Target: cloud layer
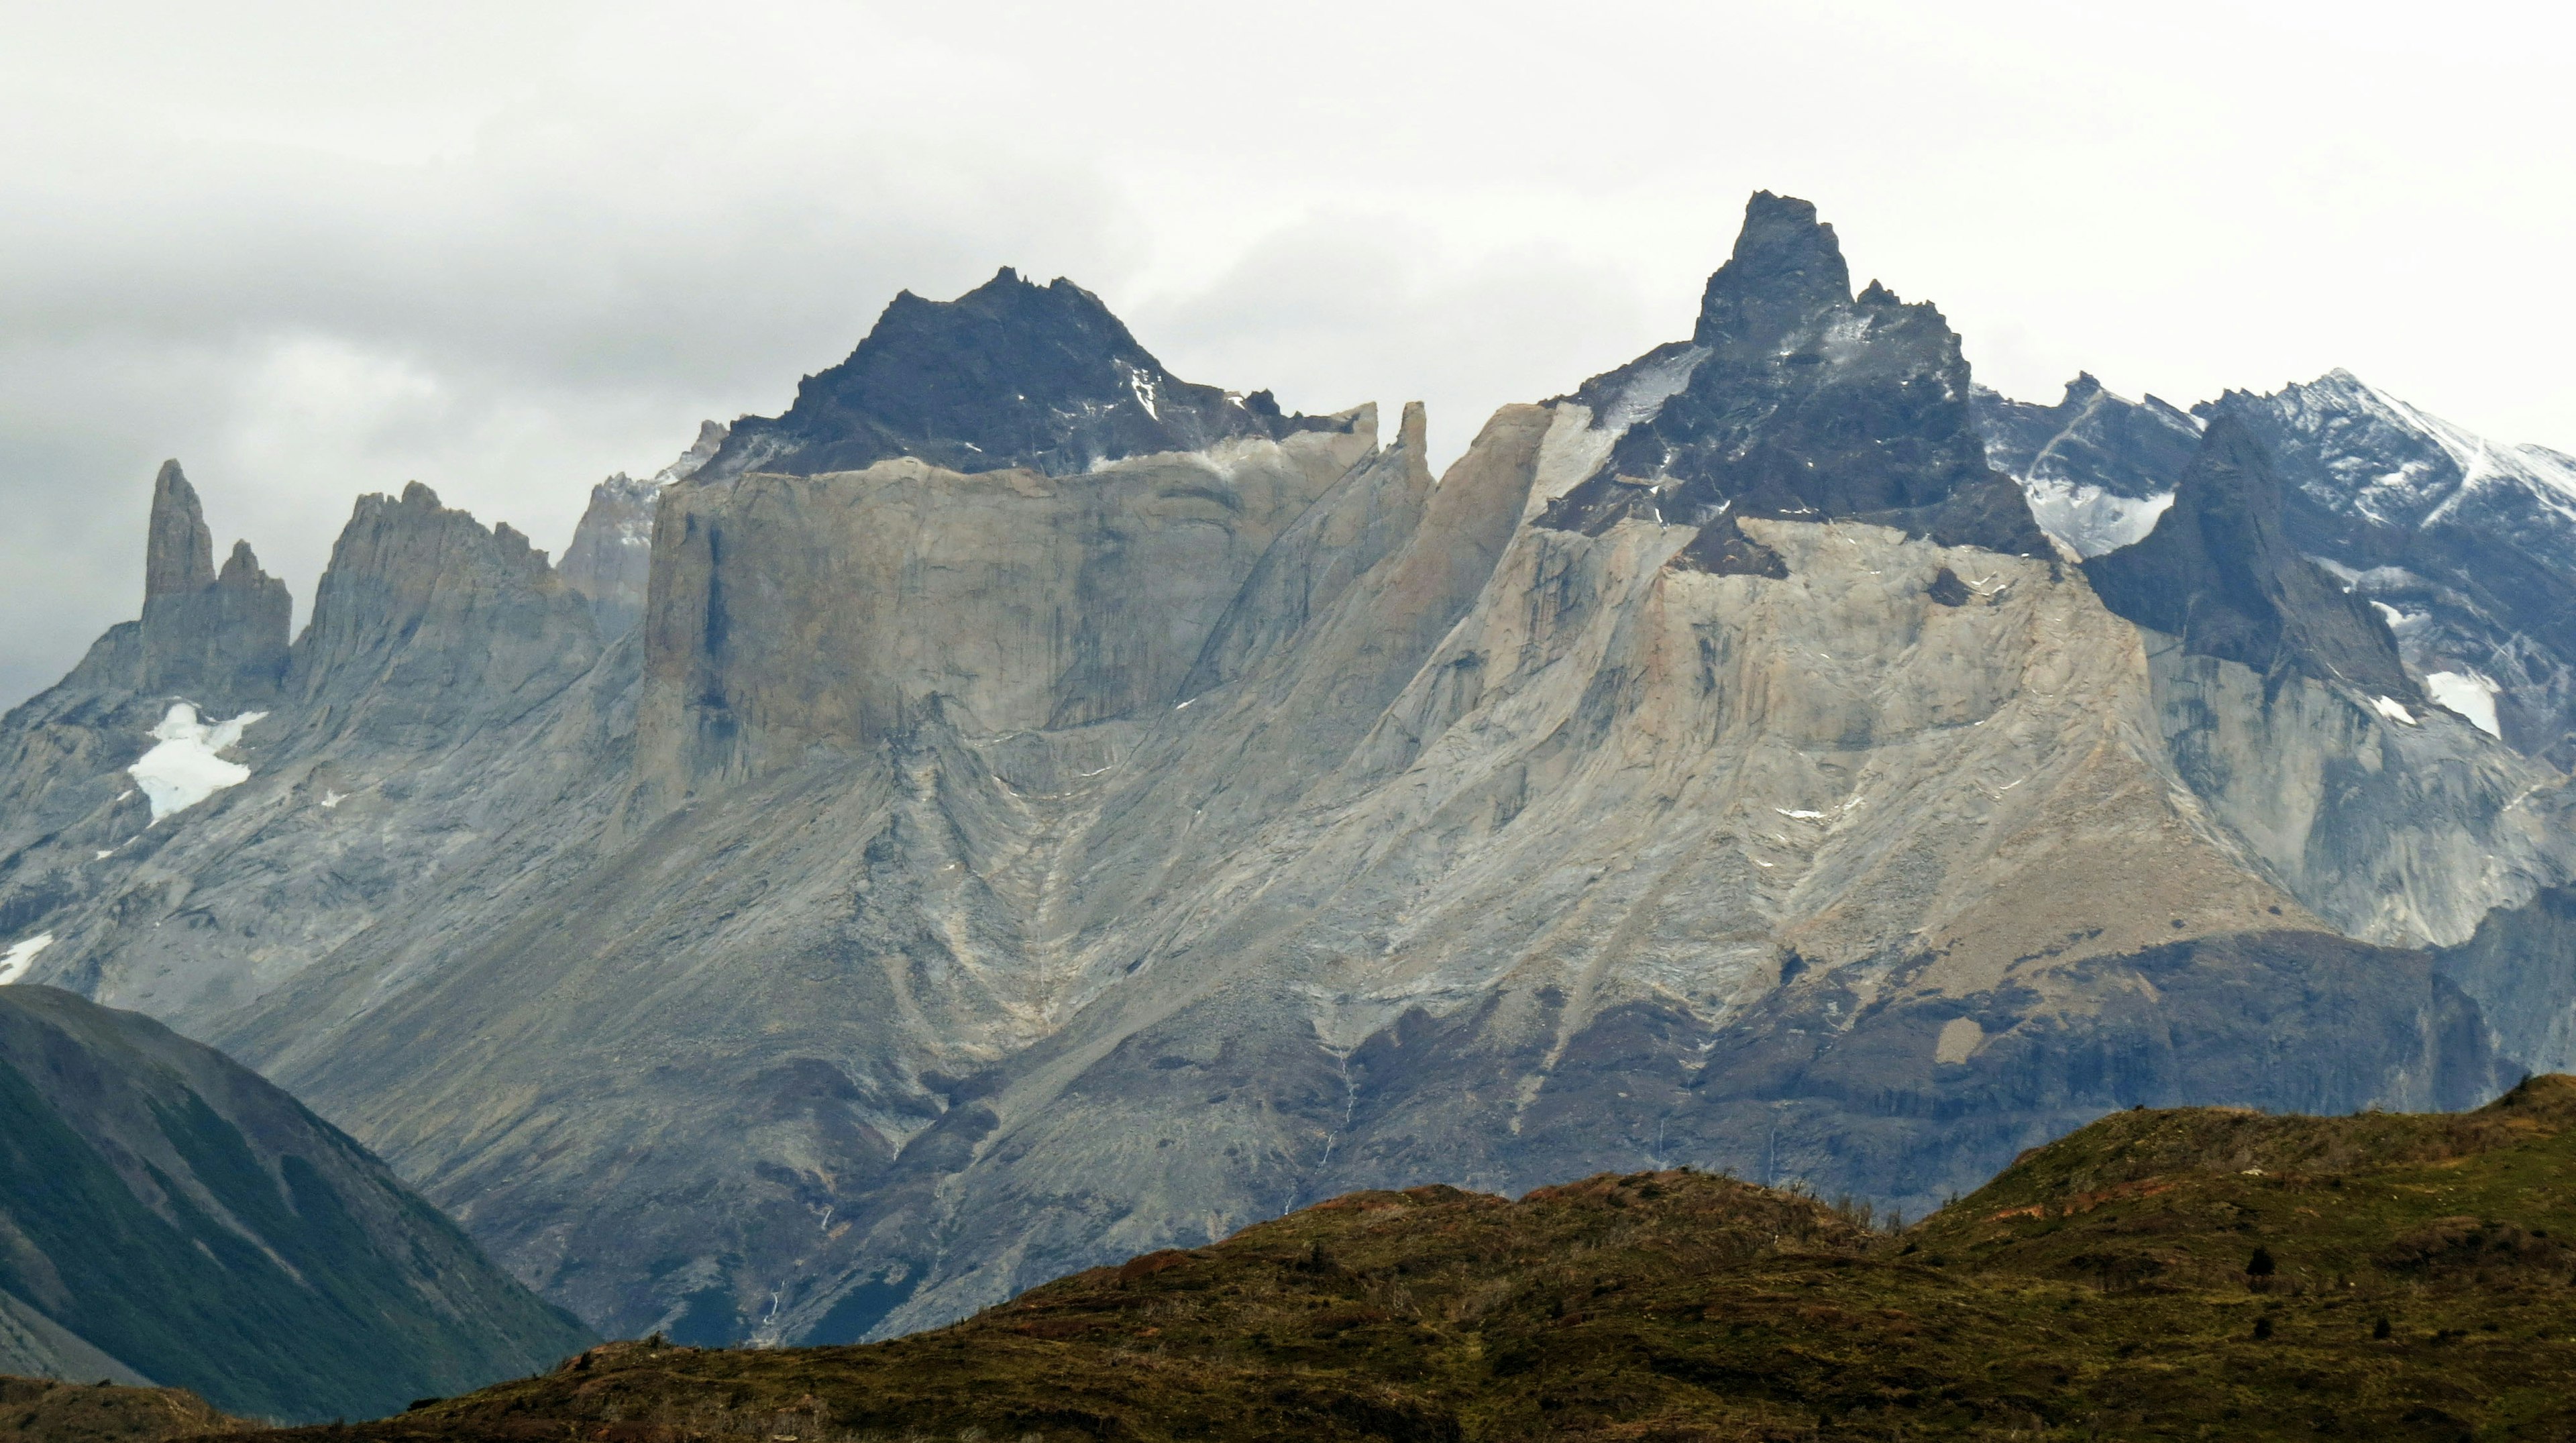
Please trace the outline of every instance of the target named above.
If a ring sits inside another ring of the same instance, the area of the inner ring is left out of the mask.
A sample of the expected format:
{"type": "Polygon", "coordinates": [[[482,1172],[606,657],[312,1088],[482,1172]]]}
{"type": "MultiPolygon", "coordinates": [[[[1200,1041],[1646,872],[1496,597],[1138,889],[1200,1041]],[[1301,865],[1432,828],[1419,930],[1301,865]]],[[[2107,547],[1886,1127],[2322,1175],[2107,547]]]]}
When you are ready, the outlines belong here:
{"type": "Polygon", "coordinates": [[[272,3],[104,4],[19,16],[0,70],[0,506],[0,693],[29,695],[139,602],[141,518],[153,466],[177,454],[200,484],[221,543],[245,535],[305,599],[354,496],[413,480],[559,548],[593,479],[665,463],[704,417],[777,410],[801,375],[839,359],[898,288],[949,296],[1007,264],[1097,289],[1178,373],[1317,409],[1425,398],[1439,450],[1460,448],[1494,405],[1552,394],[1684,330],[1748,189],[1765,185],[1819,201],[1861,273],[1944,304],[1988,382],[2043,396],[2079,367],[2181,400],[2346,367],[2500,438],[2576,446],[2576,383],[2557,343],[2576,323],[2554,269],[2576,238],[2576,116],[2550,61],[2576,33],[2527,6],[2451,9],[2436,26],[2396,6],[2172,4],[2145,20],[2042,5],[1631,5],[735,4],[358,6],[272,3]]]}

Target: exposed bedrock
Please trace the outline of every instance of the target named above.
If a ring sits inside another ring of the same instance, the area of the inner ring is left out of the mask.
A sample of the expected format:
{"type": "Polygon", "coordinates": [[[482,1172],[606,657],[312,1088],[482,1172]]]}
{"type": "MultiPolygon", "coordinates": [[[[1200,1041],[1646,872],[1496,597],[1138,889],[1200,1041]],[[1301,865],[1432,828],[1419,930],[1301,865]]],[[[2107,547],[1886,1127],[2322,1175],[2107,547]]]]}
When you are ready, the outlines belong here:
{"type": "MultiPolygon", "coordinates": [[[[1429,1179],[1502,1189],[1669,1160],[1920,1206],[2092,1113],[2144,1101],[2336,1108],[2470,1103],[2568,1036],[2558,775],[2431,703],[2377,611],[2299,553],[2255,451],[2179,420],[2069,399],[2038,449],[2101,460],[2131,441],[2201,458],[2148,541],[2089,571],[2055,550],[1987,449],[1960,343],[1934,309],[1850,284],[1837,240],[1804,203],[1760,196],[1691,333],[1551,404],[1503,407],[1436,479],[1411,407],[1381,447],[1373,408],[1308,419],[1172,380],[1079,288],[1001,280],[951,304],[900,300],[848,364],[810,382],[786,417],[739,424],[704,471],[653,488],[649,591],[635,631],[603,632],[609,553],[572,583],[519,540],[413,494],[361,503],[274,707],[224,758],[248,776],[151,827],[118,802],[107,693],[71,688],[6,738],[56,780],[0,875],[12,936],[53,929],[33,974],[149,1006],[248,1057],[383,1153],[517,1272],[606,1331],[713,1342],[845,1339],[943,1322],[1063,1270],[1214,1235],[1323,1193],[1429,1179]]],[[[136,665],[132,627],[102,642],[98,667],[136,665]]]]}
{"type": "Polygon", "coordinates": [[[1063,477],[1022,469],[959,473],[901,457],[855,472],[802,476],[753,474],[732,482],[689,485],[664,497],[658,511],[650,608],[643,628],[646,662],[642,742],[646,785],[665,800],[683,798],[704,780],[735,781],[794,764],[815,747],[862,754],[910,725],[934,699],[970,731],[986,733],[1065,727],[1173,704],[1209,635],[1270,543],[1374,445],[1373,407],[1334,428],[1228,441],[1210,452],[1146,454],[1063,477]]]}

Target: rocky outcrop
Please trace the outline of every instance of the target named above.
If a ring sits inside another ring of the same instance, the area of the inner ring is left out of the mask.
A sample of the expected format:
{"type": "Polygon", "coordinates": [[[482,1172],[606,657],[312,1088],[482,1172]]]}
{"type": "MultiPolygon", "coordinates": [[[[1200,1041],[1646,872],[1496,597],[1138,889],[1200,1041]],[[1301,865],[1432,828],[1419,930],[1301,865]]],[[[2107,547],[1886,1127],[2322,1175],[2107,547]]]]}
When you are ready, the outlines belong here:
{"type": "Polygon", "coordinates": [[[2432,697],[2524,752],[2563,768],[2576,764],[2576,534],[2576,460],[2543,449],[2490,442],[2406,405],[2341,371],[2264,397],[2233,391],[2203,409],[2235,418],[2266,446],[2289,488],[2286,527],[2294,545],[2330,566],[2342,584],[2383,612],[2432,697]]]}
{"type": "MultiPolygon", "coordinates": [[[[495,902],[550,863],[573,867],[623,792],[637,669],[632,646],[602,649],[588,608],[514,532],[483,527],[416,484],[400,498],[362,498],[339,542],[285,679],[257,711],[228,714],[129,689],[94,660],[0,724],[0,746],[13,763],[0,786],[0,944],[40,933],[52,937],[27,979],[63,984],[215,1035],[228,1010],[254,1007],[273,988],[490,860],[505,836],[517,850],[488,887],[495,902]],[[143,774],[168,747],[178,796],[156,796],[143,774]]],[[[127,625],[103,640],[100,651],[134,653],[148,626],[127,625]]],[[[442,924],[420,918],[425,946],[442,924]]]]}
{"type": "Polygon", "coordinates": [[[1690,345],[1665,348],[1587,384],[1575,398],[1622,434],[1591,475],[1553,501],[1543,525],[1594,534],[1628,516],[1698,527],[1719,515],[1849,519],[1896,526],[1908,533],[2012,554],[2044,555],[2048,547],[2017,487],[1988,463],[1957,338],[1930,303],[1907,305],[1875,281],[1855,299],[1837,238],[1808,202],[1759,193],[1752,198],[1733,256],[1710,279],[1690,345]]]}
{"type": "Polygon", "coordinates": [[[283,582],[264,574],[247,542],[237,542],[219,573],[212,563],[212,542],[195,492],[175,460],[164,463],[155,481],[147,550],[145,597],[139,635],[139,672],[135,688],[146,693],[188,695],[227,709],[240,709],[273,697],[287,670],[291,598],[283,582]]]}
{"type": "Polygon", "coordinates": [[[574,1319],[531,1296],[356,1144],[249,1071],[137,1014],[113,1011],[49,987],[0,989],[0,1222],[11,1245],[0,1254],[0,1332],[48,1344],[64,1366],[116,1359],[109,1376],[187,1386],[230,1411],[298,1421],[389,1413],[415,1397],[460,1391],[538,1369],[592,1339],[574,1319]]]}
{"type": "Polygon", "coordinates": [[[506,524],[486,529],[465,512],[444,507],[430,489],[414,481],[398,497],[363,496],[336,544],[317,593],[311,624],[296,644],[288,690],[307,726],[385,746],[431,752],[525,716],[591,671],[601,647],[588,607],[550,568],[546,557],[506,524]]]}
{"type": "Polygon", "coordinates": [[[1281,440],[1298,431],[1347,428],[1348,418],[1285,416],[1267,391],[1240,395],[1174,378],[1091,293],[1061,278],[1039,287],[1005,267],[983,286],[945,304],[901,292],[847,360],[800,383],[795,403],[777,419],[744,417],[699,475],[722,482],[754,470],[799,475],[860,471],[890,458],[909,457],[961,475],[1019,467],[1051,476],[1075,476],[1105,462],[1159,453],[1202,451],[1231,439],[1281,440]]]}
{"type": "Polygon", "coordinates": [[[559,569],[567,586],[590,602],[601,634],[612,638],[631,630],[641,616],[649,578],[652,525],[660,488],[651,482],[634,480],[620,471],[595,486],[559,569]]]}
{"type": "MultiPolygon", "coordinates": [[[[2406,669],[2433,702],[2527,754],[2564,769],[2576,754],[2576,655],[2564,642],[2576,617],[2576,462],[2543,448],[2492,443],[2338,372],[2272,393],[2231,392],[2195,407],[2189,425],[2229,416],[2253,437],[2282,481],[2281,529],[2291,548],[2325,566],[2340,588],[2372,603],[2394,633],[2406,669]]],[[[2059,406],[2045,409],[1982,392],[1978,406],[1994,462],[2021,480],[2040,523],[2081,555],[2096,556],[2144,538],[2189,459],[2187,421],[2151,396],[2143,405],[2126,402],[2079,379],[2059,406]]]]}

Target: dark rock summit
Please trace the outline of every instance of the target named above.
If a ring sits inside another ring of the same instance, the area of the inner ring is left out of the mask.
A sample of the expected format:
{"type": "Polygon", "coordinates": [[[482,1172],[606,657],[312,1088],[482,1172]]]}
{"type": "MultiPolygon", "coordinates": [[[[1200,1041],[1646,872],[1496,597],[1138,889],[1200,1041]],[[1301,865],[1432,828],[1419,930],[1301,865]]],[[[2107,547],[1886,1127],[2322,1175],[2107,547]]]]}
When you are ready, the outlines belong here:
{"type": "Polygon", "coordinates": [[[971,473],[1022,467],[1057,476],[1078,474],[1104,461],[1160,452],[1200,450],[1237,435],[1279,438],[1296,430],[1341,427],[1334,419],[1284,415],[1267,391],[1242,396],[1174,378],[1094,295],[1063,278],[1039,287],[1006,267],[984,285],[944,304],[901,292],[847,360],[800,383],[795,403],[777,419],[745,417],[699,475],[713,482],[756,470],[805,476],[860,469],[893,456],[913,456],[950,470],[971,473]]]}
{"type": "Polygon", "coordinates": [[[1860,520],[1894,526],[1912,535],[2020,555],[2047,555],[2049,548],[2017,486],[1990,466],[1973,407],[1968,367],[1955,334],[1930,303],[1907,304],[1875,281],[1855,299],[1837,239],[1809,202],[1762,192],[1752,197],[1732,257],[1709,280],[1690,346],[1667,347],[1587,384],[1576,396],[1602,424],[1627,427],[1594,475],[1553,503],[1543,525],[1597,535],[1623,518],[1702,526],[1717,516],[1860,520]]]}
{"type": "Polygon", "coordinates": [[[2086,573],[2107,607],[2137,624],[2179,638],[2187,652],[2241,663],[2270,678],[2296,673],[2411,704],[2421,698],[2406,673],[2390,630],[2365,600],[2349,595],[2326,571],[2296,551],[2284,533],[2282,487],[2257,439],[2241,424],[2222,414],[2177,484],[2173,503],[2144,542],[2085,562],[2086,573]]]}

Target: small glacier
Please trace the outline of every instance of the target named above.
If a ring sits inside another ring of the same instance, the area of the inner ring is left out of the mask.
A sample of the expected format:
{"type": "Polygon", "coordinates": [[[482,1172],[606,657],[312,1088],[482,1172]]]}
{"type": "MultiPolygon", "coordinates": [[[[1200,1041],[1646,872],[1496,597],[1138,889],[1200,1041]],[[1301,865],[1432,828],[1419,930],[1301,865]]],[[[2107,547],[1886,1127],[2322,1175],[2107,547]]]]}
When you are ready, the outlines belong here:
{"type": "Polygon", "coordinates": [[[40,953],[55,940],[52,933],[45,932],[20,940],[0,954],[0,986],[17,982],[40,953]]]}
{"type": "Polygon", "coordinates": [[[216,792],[244,783],[252,775],[248,766],[224,759],[220,754],[238,743],[245,728],[265,717],[266,712],[248,712],[221,722],[202,721],[192,703],[175,702],[150,734],[158,743],[127,769],[149,801],[153,823],[205,800],[216,792]]]}
{"type": "Polygon", "coordinates": [[[2462,673],[2445,671],[2430,673],[2424,677],[2426,692],[2434,702],[2458,714],[2489,735],[2501,739],[2495,699],[2501,688],[2481,673],[2473,671],[2462,673]]]}
{"type": "Polygon", "coordinates": [[[2035,520],[2046,533],[2087,560],[2144,540],[2173,501],[2173,492],[2167,491],[2144,497],[2121,496],[2091,484],[2076,484],[2044,477],[2025,482],[2024,490],[2035,520]]]}

